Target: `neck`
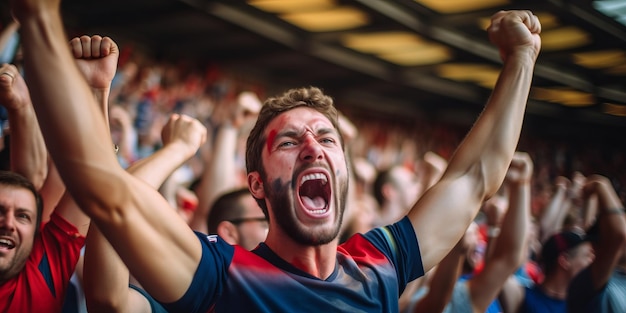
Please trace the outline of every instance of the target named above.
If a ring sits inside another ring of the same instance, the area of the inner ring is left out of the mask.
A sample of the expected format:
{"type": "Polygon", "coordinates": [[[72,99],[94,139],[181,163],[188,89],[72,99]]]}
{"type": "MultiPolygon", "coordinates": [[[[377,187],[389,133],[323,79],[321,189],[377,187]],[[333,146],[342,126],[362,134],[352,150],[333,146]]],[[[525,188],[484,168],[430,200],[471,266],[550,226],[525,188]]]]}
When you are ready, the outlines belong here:
{"type": "Polygon", "coordinates": [[[556,276],[559,276],[557,275],[546,276],[543,282],[540,286],[541,290],[547,295],[552,298],[563,300],[566,299],[567,294],[568,282],[556,276]]]}
{"type": "Polygon", "coordinates": [[[327,244],[316,246],[300,244],[294,241],[285,234],[278,234],[270,231],[265,242],[268,247],[281,258],[295,267],[316,277],[323,280],[329,277],[335,269],[338,240],[338,238],[327,244]]]}

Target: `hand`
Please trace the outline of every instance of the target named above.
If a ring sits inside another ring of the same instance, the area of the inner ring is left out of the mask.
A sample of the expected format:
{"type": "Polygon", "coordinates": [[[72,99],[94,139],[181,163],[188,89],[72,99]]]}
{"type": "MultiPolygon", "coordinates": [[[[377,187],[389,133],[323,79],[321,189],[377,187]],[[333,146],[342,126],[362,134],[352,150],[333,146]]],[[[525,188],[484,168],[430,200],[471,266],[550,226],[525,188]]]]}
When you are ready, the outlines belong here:
{"type": "Polygon", "coordinates": [[[0,68],[0,105],[4,106],[8,110],[18,110],[31,105],[31,100],[27,86],[24,80],[14,65],[8,64],[3,64],[0,68]]]}
{"type": "Polygon", "coordinates": [[[570,197],[573,198],[580,198],[582,195],[582,189],[586,182],[586,178],[581,172],[575,171],[577,172],[574,172],[571,180],[572,184],[570,186],[570,197]]]}
{"type": "MultiPolygon", "coordinates": [[[[501,190],[492,197],[490,199],[486,200],[481,209],[485,216],[487,220],[487,224],[491,226],[500,226],[503,218],[507,211],[509,207],[509,201],[506,190],[503,191],[501,190]]],[[[505,186],[500,187],[504,188],[505,186]]]]}
{"type": "Polygon", "coordinates": [[[600,209],[620,209],[624,207],[611,182],[607,177],[599,175],[592,175],[586,178],[586,182],[582,189],[582,192],[584,199],[589,199],[590,197],[597,196],[598,204],[600,209]]]}
{"type": "Polygon", "coordinates": [[[512,55],[518,52],[527,51],[531,53],[531,57],[535,60],[540,52],[541,42],[539,35],[541,31],[541,25],[537,17],[529,11],[517,10],[512,11],[501,11],[493,15],[488,30],[490,41],[499,48],[501,58],[504,62],[512,55]]]}
{"type": "Polygon", "coordinates": [[[567,190],[569,189],[571,185],[571,181],[566,177],[562,176],[557,176],[554,181],[555,187],[565,189],[563,190],[567,190]]]}
{"type": "Polygon", "coordinates": [[[519,152],[515,152],[508,170],[506,176],[506,181],[510,184],[519,184],[530,183],[532,177],[533,171],[533,163],[531,158],[528,153],[517,151],[519,152]]]}
{"type": "Polygon", "coordinates": [[[185,115],[172,114],[162,130],[162,139],[164,146],[170,145],[176,143],[182,144],[186,149],[182,150],[182,152],[186,153],[190,156],[194,154],[206,140],[207,134],[207,128],[198,120],[185,115]]]}
{"type": "Polygon", "coordinates": [[[95,35],[90,37],[85,35],[80,37],[76,37],[70,40],[70,47],[79,69],[84,76],[89,86],[94,89],[104,89],[109,88],[116,72],[119,55],[119,50],[117,45],[111,38],[95,35]]]}

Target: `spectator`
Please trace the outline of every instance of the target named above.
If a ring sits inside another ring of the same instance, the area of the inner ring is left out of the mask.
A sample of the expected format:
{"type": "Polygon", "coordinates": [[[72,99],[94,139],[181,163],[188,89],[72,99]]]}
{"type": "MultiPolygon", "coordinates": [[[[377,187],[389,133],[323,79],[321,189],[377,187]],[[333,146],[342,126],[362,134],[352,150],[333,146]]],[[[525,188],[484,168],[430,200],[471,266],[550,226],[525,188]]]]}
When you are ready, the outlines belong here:
{"type": "Polygon", "coordinates": [[[208,220],[208,230],[210,234],[217,234],[227,242],[232,245],[239,245],[247,250],[252,250],[258,246],[258,244],[264,241],[267,235],[268,227],[268,220],[261,209],[250,194],[248,188],[243,188],[228,192],[218,197],[211,208],[208,220]]]}
{"type": "Polygon", "coordinates": [[[595,258],[591,264],[577,275],[569,286],[567,297],[568,312],[576,313],[581,312],[623,312],[626,307],[626,281],[624,273],[626,266],[626,221],[624,207],[610,181],[604,176],[595,175],[588,178],[583,190],[586,199],[592,199],[597,201],[597,219],[594,227],[590,228],[589,233],[595,253],[595,258]]]}
{"type": "MultiPolygon", "coordinates": [[[[0,312],[60,312],[68,283],[78,260],[89,220],[77,207],[63,204],[59,205],[50,215],[49,219],[42,223],[44,215],[42,200],[36,186],[23,176],[13,172],[3,171],[0,176],[1,203],[0,228],[2,246],[0,254],[0,312]]],[[[11,166],[36,181],[43,183],[42,173],[47,173],[42,167],[47,169],[46,151],[31,104],[28,89],[16,66],[4,64],[0,69],[0,102],[8,108],[14,136],[11,142],[11,166]]]]}

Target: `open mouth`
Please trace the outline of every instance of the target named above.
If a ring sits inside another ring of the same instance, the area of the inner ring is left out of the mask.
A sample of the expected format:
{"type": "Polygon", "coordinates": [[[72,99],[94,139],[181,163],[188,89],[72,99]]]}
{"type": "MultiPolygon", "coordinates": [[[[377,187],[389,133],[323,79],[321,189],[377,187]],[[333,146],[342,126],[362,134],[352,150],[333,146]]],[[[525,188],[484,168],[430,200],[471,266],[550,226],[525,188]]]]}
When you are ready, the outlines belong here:
{"type": "Polygon", "coordinates": [[[15,247],[15,243],[12,240],[4,238],[0,238],[0,248],[9,249],[11,249],[15,247]]]}
{"type": "Polygon", "coordinates": [[[331,189],[326,174],[317,172],[319,173],[312,173],[302,176],[299,186],[298,194],[305,210],[311,215],[318,216],[328,212],[329,206],[329,201],[331,193],[331,189]]]}

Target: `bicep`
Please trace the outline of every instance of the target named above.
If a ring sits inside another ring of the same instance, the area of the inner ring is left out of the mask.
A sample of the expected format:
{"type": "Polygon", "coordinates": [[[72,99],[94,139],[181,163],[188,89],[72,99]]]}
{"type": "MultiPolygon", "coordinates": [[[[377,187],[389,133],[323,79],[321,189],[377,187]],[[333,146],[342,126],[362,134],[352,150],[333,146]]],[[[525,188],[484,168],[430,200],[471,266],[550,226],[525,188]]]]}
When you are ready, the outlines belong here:
{"type": "Polygon", "coordinates": [[[130,271],[146,289],[153,296],[161,302],[173,302],[179,299],[187,290],[191,283],[201,257],[202,252],[200,242],[194,233],[169,204],[159,193],[148,185],[129,175],[127,193],[122,197],[123,201],[119,202],[116,211],[102,216],[95,221],[128,267],[130,271]]]}

